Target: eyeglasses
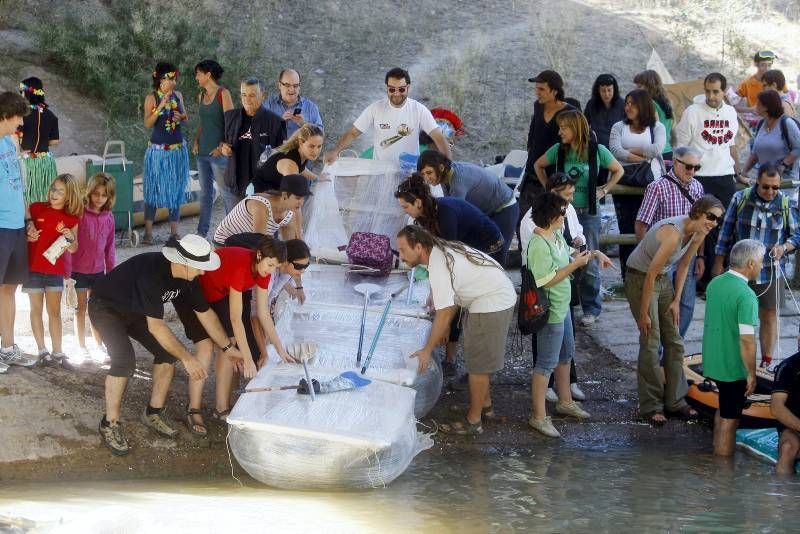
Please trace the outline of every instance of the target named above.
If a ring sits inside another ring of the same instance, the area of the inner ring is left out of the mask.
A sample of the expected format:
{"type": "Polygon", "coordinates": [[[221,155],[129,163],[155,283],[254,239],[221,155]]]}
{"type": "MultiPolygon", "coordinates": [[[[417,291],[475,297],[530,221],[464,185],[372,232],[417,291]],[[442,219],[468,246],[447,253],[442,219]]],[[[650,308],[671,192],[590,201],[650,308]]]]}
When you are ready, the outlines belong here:
{"type": "Polygon", "coordinates": [[[674,160],[680,163],[688,170],[692,170],[696,172],[700,170],[703,166],[698,164],[696,165],[692,165],[685,162],[676,158],[674,160]]]}
{"type": "Polygon", "coordinates": [[[758,185],[762,190],[767,191],[771,190],[776,192],[780,190],[780,186],[773,186],[762,184],[759,183],[758,185]]]}
{"type": "Polygon", "coordinates": [[[52,193],[61,196],[67,195],[65,191],[53,186],[49,188],[49,193],[52,193]]]}
{"type": "Polygon", "coordinates": [[[279,84],[283,87],[288,89],[291,88],[295,89],[299,89],[301,85],[300,83],[294,84],[287,83],[280,81],[279,84]]]}
{"type": "Polygon", "coordinates": [[[552,187],[559,187],[563,186],[567,184],[573,184],[574,180],[569,176],[563,173],[557,173],[549,177],[548,182],[552,187]]]}
{"type": "Polygon", "coordinates": [[[301,263],[293,261],[289,261],[295,269],[300,270],[304,270],[309,267],[309,263],[301,263]]]}
{"type": "Polygon", "coordinates": [[[705,215],[706,219],[712,222],[718,223],[722,221],[722,216],[714,214],[715,213],[710,212],[706,212],[705,215]]]}
{"type": "Polygon", "coordinates": [[[397,87],[393,86],[388,86],[387,84],[387,89],[389,93],[389,94],[393,94],[397,92],[397,93],[402,94],[406,93],[407,89],[408,89],[408,85],[400,86],[397,87]]]}

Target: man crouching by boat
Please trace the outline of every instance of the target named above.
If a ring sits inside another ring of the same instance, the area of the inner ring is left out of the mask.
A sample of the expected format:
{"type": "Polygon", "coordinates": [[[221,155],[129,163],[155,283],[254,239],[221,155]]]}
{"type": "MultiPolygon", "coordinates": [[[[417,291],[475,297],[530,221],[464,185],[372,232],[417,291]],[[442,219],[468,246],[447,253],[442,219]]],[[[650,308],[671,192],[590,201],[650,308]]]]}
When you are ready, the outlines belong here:
{"type": "Polygon", "coordinates": [[[464,435],[474,435],[482,433],[481,415],[492,416],[492,402],[490,394],[490,375],[504,367],[506,340],[516,301],[516,293],[510,280],[501,266],[487,255],[458,242],[441,240],[418,226],[408,225],[397,234],[397,246],[400,258],[410,266],[423,265],[428,269],[432,300],[436,312],[429,338],[424,347],[411,356],[419,359],[418,372],[422,373],[429,366],[434,348],[447,340],[450,324],[455,317],[459,306],[469,312],[463,322],[464,356],[469,379],[470,404],[465,419],[441,427],[443,431],[464,435]]]}
{"type": "Polygon", "coordinates": [[[747,282],[757,279],[762,268],[765,247],[761,242],[751,239],[744,239],[734,244],[730,254],[730,270],[712,280],[707,287],[706,294],[707,299],[702,347],[704,376],[715,381],[719,392],[719,408],[715,414],[713,436],[714,455],[733,456],[736,431],[747,397],[754,392],[756,385],[756,360],[755,327],[758,323],[758,299],[747,282]]]}
{"type": "Polygon", "coordinates": [[[795,463],[800,455],[800,352],[784,360],[775,370],[774,386],[771,397],[771,411],[777,422],[777,431],[779,436],[778,457],[776,468],[777,475],[789,475],[795,473],[795,463]]]}

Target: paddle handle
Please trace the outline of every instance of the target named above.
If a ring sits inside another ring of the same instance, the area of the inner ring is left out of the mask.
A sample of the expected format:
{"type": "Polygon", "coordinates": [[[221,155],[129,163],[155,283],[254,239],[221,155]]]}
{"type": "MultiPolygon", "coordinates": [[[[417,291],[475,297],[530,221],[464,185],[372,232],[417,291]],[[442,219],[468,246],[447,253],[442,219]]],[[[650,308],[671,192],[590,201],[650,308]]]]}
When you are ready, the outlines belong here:
{"type": "Polygon", "coordinates": [[[236,391],[237,394],[253,393],[268,392],[280,391],[289,390],[296,390],[300,386],[294,385],[292,386],[268,387],[255,388],[249,389],[241,389],[236,391]]]}
{"type": "Polygon", "coordinates": [[[367,307],[369,296],[368,294],[365,294],[363,308],[361,318],[359,340],[358,344],[357,357],[357,366],[361,363],[362,354],[363,342],[365,331],[365,322],[367,307]]]}
{"type": "Polygon", "coordinates": [[[369,366],[380,335],[385,323],[386,318],[388,314],[392,302],[391,297],[387,302],[385,306],[377,328],[375,333],[366,359],[364,365],[361,370],[361,374],[365,374],[366,371],[369,366]]]}

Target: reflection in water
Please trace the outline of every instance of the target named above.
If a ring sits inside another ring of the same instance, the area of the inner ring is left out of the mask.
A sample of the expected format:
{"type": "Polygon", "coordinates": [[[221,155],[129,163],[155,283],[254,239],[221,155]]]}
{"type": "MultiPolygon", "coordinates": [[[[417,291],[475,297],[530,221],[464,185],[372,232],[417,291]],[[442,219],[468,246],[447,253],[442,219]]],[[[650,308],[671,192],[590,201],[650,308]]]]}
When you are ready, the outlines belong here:
{"type": "Polygon", "coordinates": [[[387,488],[362,492],[294,492],[274,490],[252,483],[243,488],[234,481],[147,481],[5,486],[0,489],[0,515],[35,520],[38,532],[226,532],[238,527],[261,526],[272,532],[294,529],[310,532],[436,532],[589,531],[706,531],[718,529],[744,531],[795,531],[800,480],[775,480],[771,467],[739,454],[734,464],[717,461],[702,450],[647,449],[601,450],[547,448],[524,454],[489,456],[426,453],[417,458],[408,471],[387,488]]]}

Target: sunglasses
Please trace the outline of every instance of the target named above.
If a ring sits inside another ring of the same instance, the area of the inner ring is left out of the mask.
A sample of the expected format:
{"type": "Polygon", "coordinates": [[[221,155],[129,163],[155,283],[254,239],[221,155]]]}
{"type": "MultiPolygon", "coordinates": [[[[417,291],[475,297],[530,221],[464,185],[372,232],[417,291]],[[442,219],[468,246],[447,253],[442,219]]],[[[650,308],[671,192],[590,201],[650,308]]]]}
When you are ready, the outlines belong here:
{"type": "Polygon", "coordinates": [[[387,86],[388,93],[391,94],[397,93],[402,94],[406,93],[407,89],[408,89],[408,85],[397,87],[391,86],[387,86]]]}
{"type": "Polygon", "coordinates": [[[677,161],[683,165],[687,170],[694,170],[695,172],[699,171],[702,167],[702,165],[692,165],[688,164],[683,161],[676,158],[675,157],[675,161],[677,161]]]}
{"type": "Polygon", "coordinates": [[[66,191],[57,188],[57,187],[54,186],[49,188],[49,193],[52,193],[57,195],[62,196],[66,195],[66,191]]]}
{"type": "Polygon", "coordinates": [[[721,222],[723,218],[721,215],[717,215],[711,212],[707,212],[706,211],[705,216],[708,221],[717,223],[721,222]]]}
{"type": "Polygon", "coordinates": [[[780,190],[780,186],[771,186],[762,184],[758,184],[761,189],[765,191],[771,190],[776,192],[780,190]]]}
{"type": "Polygon", "coordinates": [[[309,267],[310,263],[301,263],[293,261],[289,261],[295,269],[300,270],[304,270],[309,267]]]}

